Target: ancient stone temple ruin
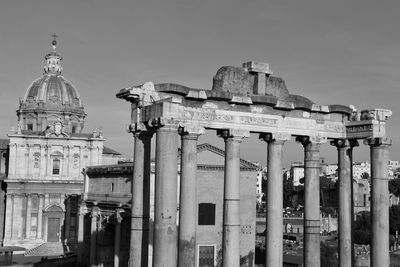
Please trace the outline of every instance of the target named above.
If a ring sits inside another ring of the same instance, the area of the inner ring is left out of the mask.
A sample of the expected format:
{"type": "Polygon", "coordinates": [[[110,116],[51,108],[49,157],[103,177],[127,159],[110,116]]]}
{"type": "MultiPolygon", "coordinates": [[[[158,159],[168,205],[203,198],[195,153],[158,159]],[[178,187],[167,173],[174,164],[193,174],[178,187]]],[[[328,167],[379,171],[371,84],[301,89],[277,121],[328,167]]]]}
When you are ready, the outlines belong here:
{"type": "MultiPolygon", "coordinates": [[[[134,169],[132,185],[132,198],[130,266],[141,266],[148,256],[149,185],[151,138],[156,135],[154,238],[153,243],[153,266],[198,266],[198,244],[196,240],[197,205],[196,198],[196,148],[198,137],[208,130],[215,130],[217,135],[225,140],[225,161],[223,194],[222,233],[222,243],[217,245],[216,250],[221,256],[215,264],[230,267],[241,266],[241,245],[240,198],[240,148],[242,140],[252,134],[259,134],[261,149],[264,142],[268,157],[268,171],[266,233],[266,266],[282,266],[283,243],[282,238],[282,149],[286,141],[295,138],[304,148],[305,188],[304,239],[304,266],[311,267],[320,265],[319,155],[321,146],[327,145],[328,141],[337,149],[339,172],[339,266],[352,266],[353,253],[351,235],[352,213],[351,187],[352,179],[352,151],[361,139],[365,145],[370,145],[372,190],[371,194],[372,238],[371,260],[372,266],[389,266],[389,199],[387,177],[388,150],[391,142],[386,136],[385,124],[392,111],[381,109],[373,109],[360,112],[351,107],[340,105],[319,105],[304,97],[290,94],[283,79],[272,75],[268,63],[248,62],[241,67],[221,67],[213,79],[213,86],[210,90],[189,88],[178,84],[154,84],[150,82],[137,86],[122,89],[116,96],[131,102],[131,119],[130,130],[134,136],[134,169]],[[180,135],[181,149],[179,224],[177,224],[177,207],[178,139],[180,135]]],[[[246,262],[246,266],[253,266],[254,262],[246,262]]]]}

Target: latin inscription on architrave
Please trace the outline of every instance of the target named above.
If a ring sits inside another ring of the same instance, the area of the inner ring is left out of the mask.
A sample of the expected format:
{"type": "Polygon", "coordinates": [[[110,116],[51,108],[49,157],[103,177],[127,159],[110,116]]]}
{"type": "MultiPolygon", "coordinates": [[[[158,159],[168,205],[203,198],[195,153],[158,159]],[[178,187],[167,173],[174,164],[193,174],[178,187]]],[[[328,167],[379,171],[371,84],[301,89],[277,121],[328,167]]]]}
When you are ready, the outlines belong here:
{"type": "Polygon", "coordinates": [[[349,138],[365,138],[372,137],[374,134],[374,128],[372,123],[368,123],[370,124],[349,125],[346,126],[346,131],[348,139],[349,138]]]}
{"type": "Polygon", "coordinates": [[[276,119],[267,118],[250,116],[238,115],[218,114],[214,111],[206,112],[205,111],[201,112],[194,110],[186,110],[184,113],[184,118],[187,119],[202,121],[206,121],[227,122],[231,122],[241,124],[250,124],[266,126],[275,126],[278,120],[276,119]]]}
{"type": "Polygon", "coordinates": [[[366,124],[368,125],[364,125],[348,126],[347,125],[346,130],[348,134],[357,133],[372,133],[373,129],[373,125],[371,124],[366,124]]]}

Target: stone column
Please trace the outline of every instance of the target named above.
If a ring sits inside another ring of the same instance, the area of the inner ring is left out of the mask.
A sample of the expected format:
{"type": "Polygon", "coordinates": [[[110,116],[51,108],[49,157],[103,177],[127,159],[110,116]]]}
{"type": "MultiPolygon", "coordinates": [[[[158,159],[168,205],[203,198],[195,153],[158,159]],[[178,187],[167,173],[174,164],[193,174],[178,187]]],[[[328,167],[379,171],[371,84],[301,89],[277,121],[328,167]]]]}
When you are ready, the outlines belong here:
{"type": "Polygon", "coordinates": [[[37,232],[37,237],[38,239],[42,239],[42,221],[44,205],[43,203],[44,201],[44,197],[43,195],[39,195],[39,197],[38,202],[39,200],[38,215],[37,232]]]}
{"type": "Polygon", "coordinates": [[[79,250],[78,255],[78,261],[79,263],[83,263],[84,246],[83,247],[84,237],[84,219],[86,212],[87,214],[87,209],[85,205],[84,201],[81,200],[78,217],[78,246],[79,250]]]}
{"type": "Polygon", "coordinates": [[[370,146],[371,168],[371,228],[372,237],[371,244],[371,267],[385,266],[389,266],[390,262],[389,251],[389,202],[388,179],[388,171],[389,149],[392,141],[388,138],[371,138],[364,141],[364,143],[370,146]]]}
{"type": "Polygon", "coordinates": [[[93,206],[92,208],[91,215],[91,228],[90,247],[90,266],[96,266],[97,261],[96,259],[96,255],[97,231],[97,225],[98,217],[100,216],[100,212],[98,207],[97,206],[93,206]]]}
{"type": "Polygon", "coordinates": [[[26,224],[25,233],[25,238],[28,239],[30,238],[31,219],[31,194],[27,194],[25,195],[27,203],[26,210],[26,219],[25,226],[26,224]]]}
{"type": "Polygon", "coordinates": [[[266,266],[277,266],[275,267],[283,266],[283,241],[282,237],[283,231],[283,216],[282,212],[283,206],[283,184],[282,149],[285,141],[290,140],[290,134],[261,134],[259,137],[268,143],[267,164],[268,175],[267,180],[267,190],[266,194],[267,198],[266,236],[265,235],[266,245],[266,266]]]}
{"type": "Polygon", "coordinates": [[[197,209],[196,173],[197,171],[197,142],[199,135],[204,133],[204,128],[196,127],[186,127],[179,129],[181,136],[182,143],[181,144],[181,165],[180,188],[179,215],[179,247],[178,258],[179,266],[184,267],[195,267],[196,241],[197,209]]]}
{"type": "Polygon", "coordinates": [[[148,131],[138,131],[134,133],[134,162],[132,186],[132,198],[131,221],[131,231],[129,263],[129,267],[133,267],[148,266],[149,228],[150,193],[151,155],[151,140],[153,133],[148,131]]]}
{"type": "Polygon", "coordinates": [[[123,209],[117,209],[115,213],[116,220],[115,225],[115,230],[114,249],[114,267],[119,267],[120,250],[121,234],[121,223],[123,218],[122,218],[121,214],[123,211],[123,209]]]}
{"type": "Polygon", "coordinates": [[[222,257],[223,261],[223,267],[240,267],[240,145],[244,137],[249,137],[249,132],[237,130],[222,130],[217,132],[225,141],[225,161],[224,184],[223,233],[223,238],[222,245],[223,253],[222,257]]]}
{"type": "Polygon", "coordinates": [[[354,261],[352,237],[353,234],[352,229],[353,214],[352,190],[353,183],[352,170],[352,157],[353,147],[358,146],[357,140],[345,140],[340,139],[331,141],[331,145],[336,146],[338,151],[338,171],[339,195],[338,199],[339,201],[339,216],[338,220],[339,240],[339,267],[349,267],[353,266],[354,261]]]}
{"type": "Polygon", "coordinates": [[[319,197],[320,189],[320,183],[319,179],[320,167],[319,161],[320,157],[319,149],[321,143],[326,141],[326,138],[314,137],[297,137],[296,140],[302,144],[304,148],[304,181],[304,203],[305,201],[304,215],[304,266],[311,267],[320,267],[320,195],[319,197]]]}
{"type": "Polygon", "coordinates": [[[176,222],[177,212],[177,168],[178,146],[178,137],[177,126],[173,125],[164,125],[157,130],[156,151],[155,195],[154,234],[154,243],[153,266],[156,267],[162,266],[167,267],[173,267],[177,266],[177,240],[178,234],[176,222]]]}

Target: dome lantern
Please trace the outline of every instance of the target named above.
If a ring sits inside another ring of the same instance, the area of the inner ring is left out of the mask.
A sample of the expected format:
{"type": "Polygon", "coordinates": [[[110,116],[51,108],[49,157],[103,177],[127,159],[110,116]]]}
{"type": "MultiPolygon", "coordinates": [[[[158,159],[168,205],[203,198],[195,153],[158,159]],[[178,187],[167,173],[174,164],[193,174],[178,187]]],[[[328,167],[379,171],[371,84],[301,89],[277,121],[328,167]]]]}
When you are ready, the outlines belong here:
{"type": "Polygon", "coordinates": [[[47,73],[61,74],[63,69],[61,65],[62,58],[61,55],[57,54],[56,49],[57,42],[56,39],[58,37],[55,33],[51,36],[53,37],[52,46],[53,51],[46,55],[45,57],[46,61],[46,65],[44,67],[44,72],[47,73]]]}

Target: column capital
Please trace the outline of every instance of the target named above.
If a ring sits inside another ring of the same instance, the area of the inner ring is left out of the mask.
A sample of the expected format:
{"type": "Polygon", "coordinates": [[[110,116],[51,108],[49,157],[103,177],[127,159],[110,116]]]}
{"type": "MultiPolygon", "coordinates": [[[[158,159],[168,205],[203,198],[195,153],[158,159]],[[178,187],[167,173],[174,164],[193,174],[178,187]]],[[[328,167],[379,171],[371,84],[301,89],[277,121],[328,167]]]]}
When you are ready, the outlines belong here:
{"type": "Polygon", "coordinates": [[[359,146],[359,144],[357,140],[355,139],[337,139],[333,140],[329,143],[333,146],[336,146],[338,149],[343,148],[347,148],[345,147],[351,148],[359,146]]]}
{"type": "Polygon", "coordinates": [[[155,118],[148,122],[148,126],[154,128],[158,131],[162,130],[171,131],[177,131],[179,127],[180,126],[178,121],[174,120],[174,118],[158,117],[159,118],[155,118]]]}
{"type": "Polygon", "coordinates": [[[137,123],[132,123],[127,126],[127,132],[130,133],[134,134],[138,132],[147,131],[149,130],[147,126],[144,123],[140,122],[135,122],[137,123]]]}
{"type": "Polygon", "coordinates": [[[363,142],[365,145],[369,145],[371,147],[386,146],[390,146],[392,144],[392,140],[391,139],[387,137],[382,137],[384,138],[368,138],[363,141],[363,142]]]}
{"type": "Polygon", "coordinates": [[[315,135],[317,136],[297,136],[295,141],[300,143],[305,147],[311,145],[311,144],[318,145],[322,144],[327,142],[327,137],[319,135],[315,135]]]}
{"type": "Polygon", "coordinates": [[[93,206],[91,210],[91,214],[90,215],[92,219],[99,217],[101,214],[100,215],[100,211],[99,207],[95,206],[93,206]]]}
{"type": "Polygon", "coordinates": [[[192,139],[196,139],[201,135],[205,133],[205,128],[197,125],[186,125],[184,126],[180,126],[178,129],[178,133],[183,137],[181,138],[192,139]]]}
{"type": "Polygon", "coordinates": [[[79,215],[82,216],[86,215],[88,212],[86,205],[84,205],[84,204],[80,206],[79,209],[79,215]]]}
{"type": "Polygon", "coordinates": [[[124,212],[124,209],[119,208],[115,210],[115,218],[118,223],[121,223],[123,219],[122,215],[120,214],[124,212]]]}
{"type": "Polygon", "coordinates": [[[240,139],[241,140],[250,136],[250,132],[246,130],[232,129],[220,129],[216,131],[218,136],[223,138],[226,140],[230,138],[240,139]]]}
{"type": "Polygon", "coordinates": [[[277,132],[275,133],[262,133],[259,135],[259,139],[264,141],[268,143],[274,143],[283,144],[287,141],[291,139],[291,133],[277,132]]]}

